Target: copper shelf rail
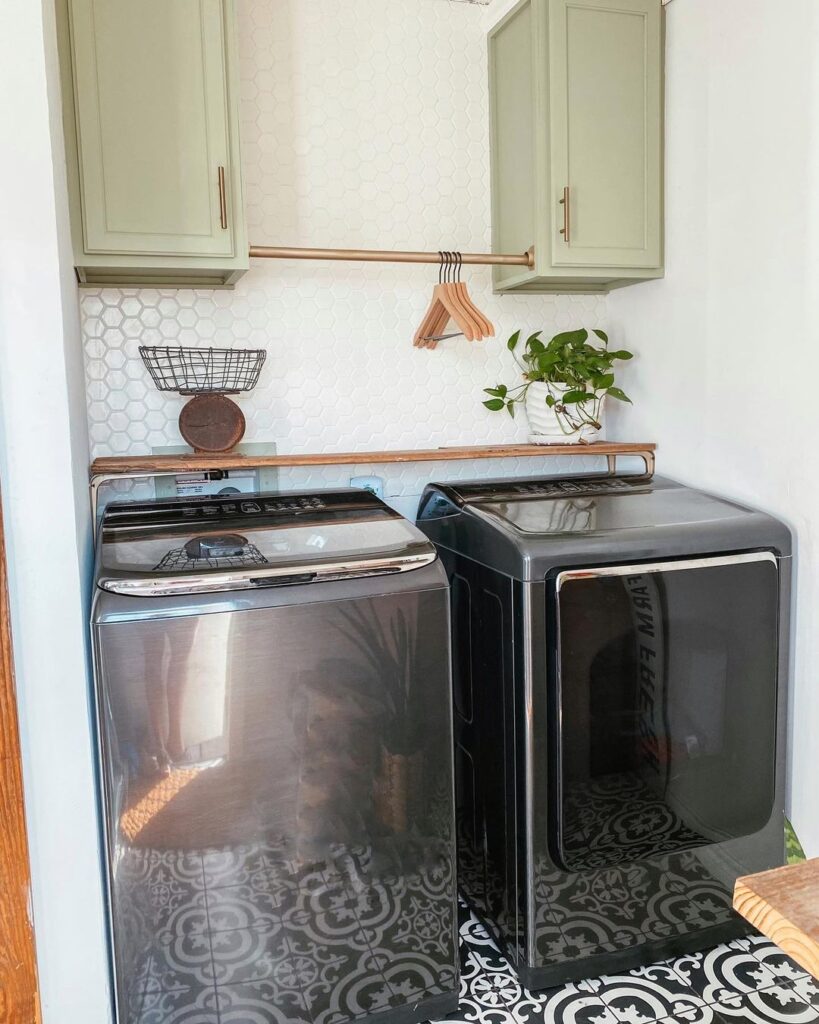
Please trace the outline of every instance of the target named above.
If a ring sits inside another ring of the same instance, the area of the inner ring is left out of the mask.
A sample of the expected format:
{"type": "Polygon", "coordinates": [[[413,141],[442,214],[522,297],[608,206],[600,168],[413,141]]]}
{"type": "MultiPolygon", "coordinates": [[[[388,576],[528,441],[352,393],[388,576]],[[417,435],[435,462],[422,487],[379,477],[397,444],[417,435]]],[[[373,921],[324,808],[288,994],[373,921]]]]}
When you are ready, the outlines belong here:
{"type": "Polygon", "coordinates": [[[285,454],[270,456],[245,455],[233,453],[201,455],[143,455],[100,457],[90,465],[90,481],[92,512],[96,519],[99,487],[117,479],[144,479],[156,476],[174,476],[186,473],[224,471],[232,469],[409,463],[501,458],[572,456],[591,456],[606,457],[609,474],[615,473],[617,457],[633,456],[643,460],[646,478],[654,474],[656,444],[652,442],[614,442],[602,441],[589,444],[558,444],[546,445],[518,444],[444,447],[431,449],[285,454]]]}
{"type": "MultiPolygon", "coordinates": [[[[251,258],[309,260],[350,261],[396,263],[440,264],[442,255],[438,252],[377,250],[322,248],[307,248],[251,245],[248,250],[251,258]]],[[[461,263],[465,265],[517,265],[531,269],[534,265],[534,247],[521,254],[459,253],[461,263]]]]}

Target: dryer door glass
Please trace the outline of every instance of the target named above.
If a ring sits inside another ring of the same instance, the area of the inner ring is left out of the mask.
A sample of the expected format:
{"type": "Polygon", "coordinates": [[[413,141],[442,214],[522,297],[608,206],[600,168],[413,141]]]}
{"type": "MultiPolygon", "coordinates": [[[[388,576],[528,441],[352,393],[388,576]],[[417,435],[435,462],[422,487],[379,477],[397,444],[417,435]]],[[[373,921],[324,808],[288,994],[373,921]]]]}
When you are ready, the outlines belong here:
{"type": "Polygon", "coordinates": [[[777,672],[778,569],[771,553],[754,553],[716,558],[561,572],[556,579],[557,672],[553,706],[552,845],[555,859],[569,870],[586,870],[753,834],[768,823],[774,799],[777,672]]]}

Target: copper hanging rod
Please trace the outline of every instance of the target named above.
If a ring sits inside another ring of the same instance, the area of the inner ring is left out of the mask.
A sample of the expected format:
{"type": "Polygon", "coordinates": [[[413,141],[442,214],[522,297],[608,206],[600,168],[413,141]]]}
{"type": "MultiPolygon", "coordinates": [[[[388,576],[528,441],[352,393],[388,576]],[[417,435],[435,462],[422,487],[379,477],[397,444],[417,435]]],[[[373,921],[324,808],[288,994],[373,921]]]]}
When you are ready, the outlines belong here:
{"type": "MultiPolygon", "coordinates": [[[[330,249],[258,246],[252,245],[249,249],[250,258],[382,262],[440,264],[440,254],[436,252],[342,249],[330,249]]],[[[534,268],[534,248],[530,248],[527,252],[519,255],[482,253],[461,253],[461,263],[466,264],[505,265],[518,265],[530,268],[534,268]]]]}

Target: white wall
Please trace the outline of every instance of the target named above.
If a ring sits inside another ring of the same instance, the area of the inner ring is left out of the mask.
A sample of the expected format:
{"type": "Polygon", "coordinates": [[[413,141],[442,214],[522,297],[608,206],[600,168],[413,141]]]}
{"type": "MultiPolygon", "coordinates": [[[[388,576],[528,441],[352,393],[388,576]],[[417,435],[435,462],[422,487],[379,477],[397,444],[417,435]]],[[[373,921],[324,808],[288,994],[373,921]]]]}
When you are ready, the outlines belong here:
{"type": "Polygon", "coordinates": [[[657,437],[659,471],[757,505],[783,518],[796,532],[798,548],[790,797],[794,824],[809,854],[819,855],[819,803],[816,799],[816,738],[819,734],[819,580],[819,475],[813,469],[813,448],[819,427],[814,391],[819,374],[819,125],[817,121],[819,30],[814,0],[676,0],[667,7],[667,272],[664,280],[611,293],[608,313],[616,334],[642,356],[623,378],[635,409],[615,422],[616,434],[624,438],[657,437]]]}
{"type": "Polygon", "coordinates": [[[33,889],[32,897],[44,1024],[102,1024],[110,1015],[89,705],[86,650],[90,536],[87,490],[87,430],[76,290],[68,245],[62,143],[54,149],[53,131],[59,132],[53,12],[32,0],[4,0],[0,8],[0,136],[5,142],[0,166],[0,469],[8,558],[13,640],[33,889]]]}

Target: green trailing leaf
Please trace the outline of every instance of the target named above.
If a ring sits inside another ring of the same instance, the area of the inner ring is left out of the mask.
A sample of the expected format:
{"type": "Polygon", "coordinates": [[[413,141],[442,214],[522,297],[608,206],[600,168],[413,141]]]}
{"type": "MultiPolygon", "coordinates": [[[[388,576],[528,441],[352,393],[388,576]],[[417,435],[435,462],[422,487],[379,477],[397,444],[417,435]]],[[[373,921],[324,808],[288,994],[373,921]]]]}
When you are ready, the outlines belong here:
{"type": "Polygon", "coordinates": [[[606,390],[614,384],[614,375],[610,373],[608,374],[596,374],[591,377],[591,382],[596,392],[597,391],[606,390]]]}
{"type": "Polygon", "coordinates": [[[579,390],[573,390],[568,392],[567,392],[562,396],[561,401],[564,405],[582,403],[595,397],[593,393],[579,390]]]}
{"type": "Polygon", "coordinates": [[[609,340],[607,333],[599,329],[594,329],[594,334],[599,338],[607,345],[609,340]]]}
{"type": "Polygon", "coordinates": [[[555,404],[555,399],[551,394],[547,394],[545,401],[548,408],[553,408],[555,404]]]}
{"type": "Polygon", "coordinates": [[[504,408],[505,402],[499,398],[494,398],[483,402],[484,406],[491,411],[499,411],[504,408]]]}
{"type": "Polygon", "coordinates": [[[513,400],[509,400],[506,405],[508,413],[509,413],[510,417],[515,418],[515,404],[513,400]]]}
{"type": "Polygon", "coordinates": [[[545,375],[557,364],[558,358],[556,355],[548,352],[544,352],[539,355],[536,360],[535,363],[536,368],[539,373],[545,375]]]}
{"type": "Polygon", "coordinates": [[[633,358],[633,353],[626,350],[619,350],[610,354],[611,359],[624,360],[629,360],[633,358]]]}
{"type": "Polygon", "coordinates": [[[581,345],[588,339],[588,331],[584,329],[574,330],[576,331],[563,332],[554,336],[551,342],[557,346],[563,346],[568,345],[573,347],[581,345]]]}
{"type": "Polygon", "coordinates": [[[507,341],[507,347],[509,351],[514,351],[515,347],[516,347],[520,337],[520,330],[515,331],[507,341]]]}
{"type": "Polygon", "coordinates": [[[620,401],[632,404],[631,401],[625,393],[619,387],[608,387],[606,394],[620,401]]]}
{"type": "Polygon", "coordinates": [[[502,397],[502,392],[500,386],[494,388],[487,388],[483,389],[485,393],[495,397],[502,397]]]}

